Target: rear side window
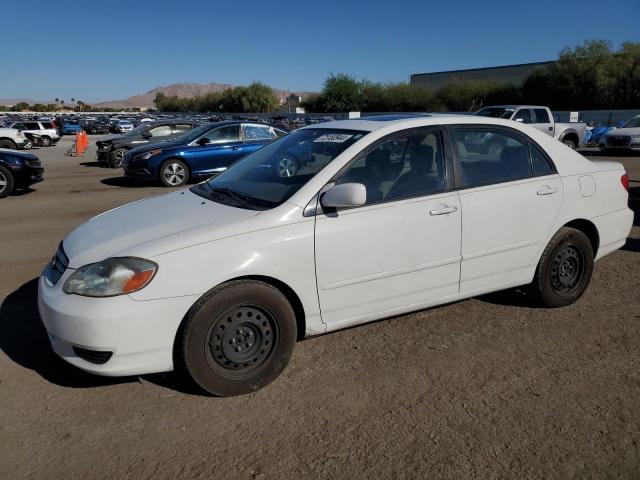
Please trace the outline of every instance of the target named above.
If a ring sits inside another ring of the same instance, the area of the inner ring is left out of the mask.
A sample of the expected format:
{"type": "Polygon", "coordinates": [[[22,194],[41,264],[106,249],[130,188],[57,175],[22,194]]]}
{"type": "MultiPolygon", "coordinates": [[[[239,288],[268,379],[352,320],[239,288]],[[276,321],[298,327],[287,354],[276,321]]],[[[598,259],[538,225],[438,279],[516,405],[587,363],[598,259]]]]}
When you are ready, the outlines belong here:
{"type": "Polygon", "coordinates": [[[54,128],[51,122],[41,122],[42,125],[44,129],[52,129],[54,128]]]}
{"type": "Polygon", "coordinates": [[[257,140],[272,139],[276,137],[276,135],[272,128],[268,127],[249,125],[245,125],[243,128],[245,140],[257,140]]]}
{"type": "Polygon", "coordinates": [[[551,123],[551,121],[548,113],[547,110],[543,109],[534,109],[534,113],[536,118],[536,123],[551,123]]]}
{"type": "Polygon", "coordinates": [[[517,112],[513,118],[513,120],[517,120],[521,119],[523,123],[528,124],[532,123],[531,109],[521,109],[517,112]]]}
{"type": "Polygon", "coordinates": [[[529,143],[531,159],[533,175],[536,176],[541,176],[553,174],[554,170],[546,156],[536,145],[529,143]]]}
{"type": "Polygon", "coordinates": [[[239,140],[239,125],[231,125],[217,128],[208,132],[203,136],[209,139],[210,143],[216,143],[233,142],[239,140]]]}
{"type": "Polygon", "coordinates": [[[488,128],[476,128],[472,129],[455,129],[453,137],[455,150],[458,161],[456,174],[458,186],[464,188],[518,180],[527,178],[531,175],[528,144],[521,137],[503,130],[496,130],[488,128]]]}
{"type": "Polygon", "coordinates": [[[171,126],[167,125],[163,125],[150,129],[148,133],[153,137],[161,137],[171,135],[171,126]]]}

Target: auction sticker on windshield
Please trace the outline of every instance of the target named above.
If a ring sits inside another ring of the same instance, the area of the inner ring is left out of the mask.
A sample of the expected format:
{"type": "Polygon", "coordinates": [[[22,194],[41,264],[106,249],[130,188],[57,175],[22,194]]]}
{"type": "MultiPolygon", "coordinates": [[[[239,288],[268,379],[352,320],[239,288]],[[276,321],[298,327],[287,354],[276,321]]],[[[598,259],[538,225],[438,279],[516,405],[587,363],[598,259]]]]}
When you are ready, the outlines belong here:
{"type": "Polygon", "coordinates": [[[314,140],[314,143],[342,143],[354,136],[351,134],[324,134],[314,140]]]}

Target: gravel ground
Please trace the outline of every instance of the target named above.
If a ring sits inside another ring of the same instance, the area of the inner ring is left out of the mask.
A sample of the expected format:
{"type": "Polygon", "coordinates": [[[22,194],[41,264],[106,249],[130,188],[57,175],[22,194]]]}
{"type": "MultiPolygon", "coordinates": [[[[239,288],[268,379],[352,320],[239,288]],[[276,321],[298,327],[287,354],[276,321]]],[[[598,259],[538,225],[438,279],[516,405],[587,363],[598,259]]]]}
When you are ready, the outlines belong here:
{"type": "MultiPolygon", "coordinates": [[[[46,164],[46,180],[29,192],[0,201],[0,392],[0,479],[176,478],[378,478],[559,478],[640,478],[640,183],[634,184],[636,224],[625,248],[598,262],[590,288],[577,304],[554,311],[529,307],[526,297],[515,292],[490,295],[342,331],[298,343],[289,367],[276,382],[255,394],[234,398],[201,397],[170,374],[118,379],[101,378],[82,373],[57,358],[50,349],[37,313],[35,280],[65,234],[95,214],[133,200],[167,191],[155,186],[131,185],[118,178],[120,172],[96,166],[93,146],[82,159],[63,156],[71,140],[63,139],[58,146],[35,151],[46,164]]],[[[640,180],[640,157],[624,157],[631,178],[640,180]]]]}

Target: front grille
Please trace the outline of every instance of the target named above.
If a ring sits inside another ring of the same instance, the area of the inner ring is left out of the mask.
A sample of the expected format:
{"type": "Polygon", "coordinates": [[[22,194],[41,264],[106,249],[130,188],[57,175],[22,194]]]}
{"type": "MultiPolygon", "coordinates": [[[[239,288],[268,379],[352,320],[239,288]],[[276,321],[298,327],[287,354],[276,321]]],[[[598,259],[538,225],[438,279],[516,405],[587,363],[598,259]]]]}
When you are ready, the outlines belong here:
{"type": "Polygon", "coordinates": [[[56,253],[50,262],[47,266],[45,270],[45,276],[51,283],[53,285],[57,284],[57,283],[67,268],[69,263],[69,260],[64,250],[62,243],[60,243],[59,247],[56,253]]]}
{"type": "Polygon", "coordinates": [[[26,160],[25,163],[27,166],[32,167],[41,167],[42,165],[40,160],[38,159],[36,160],[26,160]]]}
{"type": "Polygon", "coordinates": [[[73,346],[73,350],[77,356],[83,359],[88,362],[95,364],[101,365],[106,363],[112,356],[114,352],[106,351],[95,351],[73,346]]]}
{"type": "Polygon", "coordinates": [[[631,137],[629,136],[617,136],[613,135],[615,136],[608,136],[607,139],[607,145],[612,146],[627,146],[629,145],[631,141],[631,137]]]}

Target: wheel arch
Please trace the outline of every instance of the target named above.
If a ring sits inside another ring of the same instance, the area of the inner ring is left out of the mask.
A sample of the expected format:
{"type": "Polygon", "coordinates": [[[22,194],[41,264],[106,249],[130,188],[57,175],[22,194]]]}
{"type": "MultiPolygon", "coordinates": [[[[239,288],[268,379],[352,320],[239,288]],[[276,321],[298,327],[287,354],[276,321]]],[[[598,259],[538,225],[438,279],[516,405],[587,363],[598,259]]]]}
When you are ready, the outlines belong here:
{"type": "Polygon", "coordinates": [[[577,148],[580,144],[580,141],[578,133],[574,130],[570,129],[565,131],[559,136],[558,140],[560,141],[567,140],[573,140],[575,143],[577,148]]]}
{"type": "Polygon", "coordinates": [[[589,220],[585,219],[575,219],[563,225],[563,227],[568,227],[573,228],[580,231],[585,234],[588,238],[593,248],[594,257],[597,256],[598,251],[600,242],[600,238],[598,230],[595,224],[589,220]]]}

